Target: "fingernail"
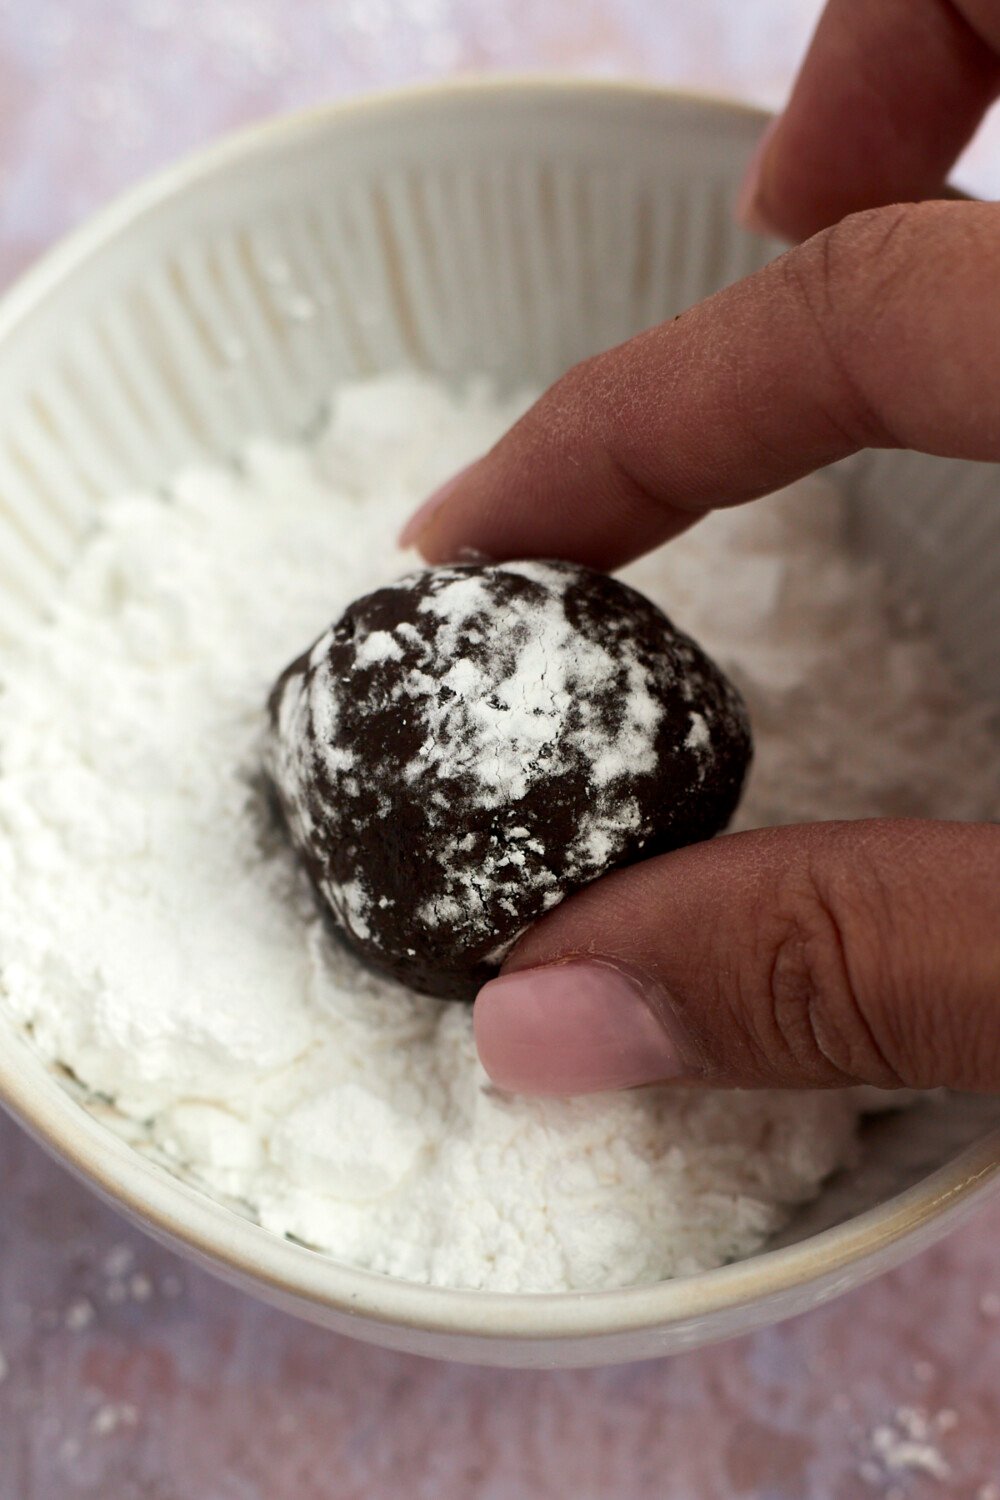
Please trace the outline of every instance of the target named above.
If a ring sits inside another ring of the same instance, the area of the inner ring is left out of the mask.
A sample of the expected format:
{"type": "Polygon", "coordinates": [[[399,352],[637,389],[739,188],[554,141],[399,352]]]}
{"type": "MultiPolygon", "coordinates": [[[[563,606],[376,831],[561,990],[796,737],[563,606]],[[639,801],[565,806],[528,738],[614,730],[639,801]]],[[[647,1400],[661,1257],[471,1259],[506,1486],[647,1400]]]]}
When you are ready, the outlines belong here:
{"type": "Polygon", "coordinates": [[[465,466],[430,495],[409,519],[399,535],[398,542],[400,547],[404,548],[413,544],[425,529],[434,516],[456,490],[460,483],[475,465],[478,460],[465,466]]]}
{"type": "Polygon", "coordinates": [[[755,148],[747,168],[738,194],[734,216],[737,223],[751,232],[764,235],[773,235],[775,231],[765,218],[759,201],[763,163],[780,120],[780,116],[772,120],[762,134],[755,148]]]}
{"type": "Polygon", "coordinates": [[[508,1092],[536,1095],[571,1095],[629,1088],[692,1076],[695,1072],[682,1053],[661,992],[614,963],[590,960],[569,962],[508,974],[488,983],[478,994],[474,1015],[475,1036],[480,1059],[494,1084],[508,1092]]]}

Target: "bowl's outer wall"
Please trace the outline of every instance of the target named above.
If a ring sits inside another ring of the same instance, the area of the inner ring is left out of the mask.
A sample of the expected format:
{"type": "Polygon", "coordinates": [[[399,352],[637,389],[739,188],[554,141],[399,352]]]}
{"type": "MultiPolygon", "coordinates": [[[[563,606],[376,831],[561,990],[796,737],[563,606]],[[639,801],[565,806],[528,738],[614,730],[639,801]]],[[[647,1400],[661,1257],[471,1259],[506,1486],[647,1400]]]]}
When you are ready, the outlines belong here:
{"type": "MultiPolygon", "coordinates": [[[[486,371],[505,386],[543,384],[576,360],[669,316],[763,263],[778,247],[747,236],[731,222],[732,196],[764,120],[756,111],[635,87],[534,81],[421,90],[280,122],[218,147],[133,194],[47,258],[0,305],[0,652],[42,613],[107,495],[164,482],[183,463],[233,454],[250,432],[287,436],[307,431],[341,380],[409,366],[457,378],[486,371]]],[[[932,1239],[994,1179],[999,1158],[995,1140],[966,1152],[898,1200],[807,1242],[689,1281],[586,1297],[507,1298],[447,1293],[370,1276],[279,1240],[171,1177],[86,1114],[17,1034],[0,1024],[0,1097],[41,1141],[144,1227],[244,1287],[312,1320],[398,1349],[496,1364],[583,1364],[647,1357],[746,1331],[853,1286],[932,1239]]],[[[859,534],[919,587],[962,672],[981,689],[1000,691],[999,518],[990,468],[881,454],[849,470],[859,534]]]]}
{"type": "Polygon", "coordinates": [[[2,1101],[40,1144],[145,1232],[227,1282],[292,1314],[339,1333],[407,1353],[500,1367],[581,1367],[659,1357],[740,1335],[805,1311],[866,1282],[932,1244],[1000,1191],[1000,1132],[994,1131],[910,1190],[847,1223],[802,1242],[705,1275],[613,1293],[527,1297],[455,1292],[404,1283],[359,1271],[281,1239],[164,1171],[84,1112],[44,1069],[26,1043],[16,1038],[12,1068],[0,1068],[2,1101]]]}

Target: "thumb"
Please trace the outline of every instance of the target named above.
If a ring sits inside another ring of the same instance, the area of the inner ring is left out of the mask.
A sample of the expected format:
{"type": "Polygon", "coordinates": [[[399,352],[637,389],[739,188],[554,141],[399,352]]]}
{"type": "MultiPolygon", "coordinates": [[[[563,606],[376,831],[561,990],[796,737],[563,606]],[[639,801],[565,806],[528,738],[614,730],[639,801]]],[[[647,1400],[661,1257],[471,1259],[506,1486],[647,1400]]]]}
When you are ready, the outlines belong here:
{"type": "Polygon", "coordinates": [[[808,1087],[856,1084],[993,1091],[1000,1086],[1000,825],[879,820],[799,826],[726,836],[615,873],[568,900],[522,938],[500,977],[483,987],[475,1006],[475,1032],[481,1060],[496,1085],[516,1093],[578,1094],[672,1080],[741,1087],[808,1087]]]}

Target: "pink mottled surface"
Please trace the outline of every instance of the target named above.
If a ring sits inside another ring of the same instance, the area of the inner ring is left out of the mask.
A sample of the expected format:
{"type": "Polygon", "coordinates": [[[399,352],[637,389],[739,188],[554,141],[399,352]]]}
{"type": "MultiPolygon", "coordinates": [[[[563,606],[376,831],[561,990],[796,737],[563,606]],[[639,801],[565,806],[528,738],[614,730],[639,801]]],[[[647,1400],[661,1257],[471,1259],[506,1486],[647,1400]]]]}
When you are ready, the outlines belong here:
{"type": "MultiPolygon", "coordinates": [[[[312,1330],[224,1288],[129,1230],[6,1121],[0,1122],[0,1500],[87,1496],[113,1500],[263,1500],[410,1495],[412,1500],[565,1496],[671,1500],[851,1500],[871,1494],[902,1500],[1000,1500],[1000,1209],[994,1209],[936,1251],[832,1307],[742,1342],[650,1365],[566,1374],[495,1373],[434,1364],[373,1350],[312,1330]]],[[[107,197],[162,163],[226,129],[269,112],[387,84],[469,70],[537,68],[645,75],[778,104],[817,12],[812,0],[319,0],[0,0],[0,284],[107,197]]],[[[1000,186],[1000,135],[985,131],[964,166],[962,181],[983,192],[1000,186]]]]}

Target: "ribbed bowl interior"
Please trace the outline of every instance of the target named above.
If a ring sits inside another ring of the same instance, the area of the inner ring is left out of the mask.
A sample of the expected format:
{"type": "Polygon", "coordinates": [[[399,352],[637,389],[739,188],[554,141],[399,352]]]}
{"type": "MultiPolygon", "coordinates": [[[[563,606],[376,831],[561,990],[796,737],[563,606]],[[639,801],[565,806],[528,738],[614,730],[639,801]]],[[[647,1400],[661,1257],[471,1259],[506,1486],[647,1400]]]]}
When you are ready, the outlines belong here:
{"type": "Polygon", "coordinates": [[[361,115],[330,150],[321,128],[312,144],[277,140],[253,159],[191,187],[181,213],[153,204],[97,264],[89,265],[23,341],[5,340],[0,383],[0,621],[7,632],[44,607],[53,585],[108,493],[165,481],[186,461],[232,454],[252,432],[286,436],[308,429],[340,380],[410,366],[456,377],[486,371],[503,384],[548,381],[573,361],[668,316],[765,261],[768,247],[732,230],[729,207],[743,152],[757,123],[737,111],[706,131],[703,107],[678,102],[663,122],[662,150],[622,96],[587,114],[525,92],[524,103],[478,131],[468,129],[462,95],[444,96],[438,110],[412,106],[406,120],[361,115]]]}
{"type": "MultiPolygon", "coordinates": [[[[760,122],[755,113],[682,99],[661,100],[657,120],[627,91],[608,90],[581,109],[570,96],[525,89],[520,101],[471,121],[465,91],[444,92],[433,110],[417,98],[388,117],[374,106],[342,124],[334,150],[318,120],[312,141],[280,132],[250,160],[216,156],[218,167],[189,186],[181,210],[152,194],[138,221],[31,320],[30,340],[6,328],[0,387],[0,631],[12,632],[44,606],[53,582],[107,494],[163,481],[190,459],[229,455],[251,433],[287,435],[306,430],[343,378],[409,366],[455,377],[486,371],[503,383],[547,382],[576,360],[665,318],[761,265],[776,248],[740,231],[731,218],[732,197],[760,122]]],[[[851,482],[861,536],[919,586],[950,651],[968,680],[1000,697],[1000,485],[993,467],[885,453],[854,467],[851,482]]]]}

